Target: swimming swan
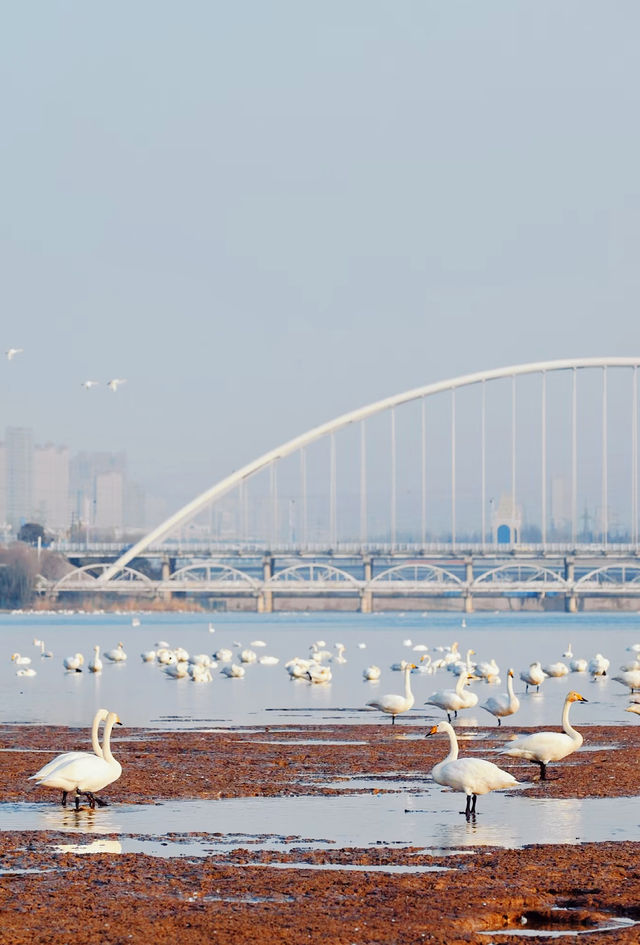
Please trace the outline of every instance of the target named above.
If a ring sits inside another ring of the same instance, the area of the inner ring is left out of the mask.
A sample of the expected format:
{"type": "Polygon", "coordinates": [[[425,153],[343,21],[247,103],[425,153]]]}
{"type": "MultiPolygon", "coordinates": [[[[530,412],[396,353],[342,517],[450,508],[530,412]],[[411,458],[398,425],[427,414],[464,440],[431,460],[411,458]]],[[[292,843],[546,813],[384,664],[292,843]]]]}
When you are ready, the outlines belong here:
{"type": "Polygon", "coordinates": [[[517,712],[520,706],[519,699],[515,695],[513,689],[513,682],[514,674],[513,669],[508,669],[507,686],[508,692],[499,696],[490,698],[484,703],[479,706],[488,711],[498,719],[498,725],[501,725],[501,718],[508,716],[517,712]]]}
{"type": "Polygon", "coordinates": [[[570,691],[565,700],[562,715],[562,724],[563,732],[540,732],[525,736],[514,741],[509,748],[503,749],[502,753],[515,757],[521,757],[540,765],[540,780],[546,780],[546,767],[549,762],[561,760],[581,747],[583,743],[583,736],[570,726],[569,719],[569,711],[573,702],[587,702],[586,698],[574,691],[570,691]]]}
{"type": "Polygon", "coordinates": [[[410,683],[410,676],[411,670],[416,668],[415,664],[403,661],[402,668],[404,675],[405,682],[404,695],[394,694],[388,694],[367,702],[367,706],[376,708],[392,717],[392,724],[394,724],[396,716],[411,709],[414,703],[414,696],[411,690],[410,683]]]}
{"type": "Polygon", "coordinates": [[[476,813],[476,797],[493,791],[517,786],[519,782],[510,774],[491,762],[476,758],[458,758],[458,744],[455,732],[450,723],[442,720],[428,732],[426,737],[439,733],[445,733],[449,735],[450,750],[445,759],[434,766],[430,773],[437,784],[450,787],[455,791],[463,792],[467,795],[465,814],[468,819],[476,813]]]}
{"type": "Polygon", "coordinates": [[[99,656],[100,650],[100,646],[95,644],[94,648],[94,654],[93,658],[89,661],[88,665],[88,669],[94,674],[98,674],[102,673],[103,667],[103,663],[99,656]]]}
{"type": "Polygon", "coordinates": [[[105,806],[106,802],[96,797],[95,793],[119,778],[122,771],[120,763],[113,757],[110,747],[110,737],[113,726],[122,724],[117,714],[110,711],[106,718],[101,757],[87,753],[57,765],[47,776],[38,778],[37,785],[61,790],[66,793],[73,790],[75,794],[75,808],[79,809],[80,795],[84,794],[89,800],[90,807],[94,809],[97,802],[101,806],[105,806]]]}

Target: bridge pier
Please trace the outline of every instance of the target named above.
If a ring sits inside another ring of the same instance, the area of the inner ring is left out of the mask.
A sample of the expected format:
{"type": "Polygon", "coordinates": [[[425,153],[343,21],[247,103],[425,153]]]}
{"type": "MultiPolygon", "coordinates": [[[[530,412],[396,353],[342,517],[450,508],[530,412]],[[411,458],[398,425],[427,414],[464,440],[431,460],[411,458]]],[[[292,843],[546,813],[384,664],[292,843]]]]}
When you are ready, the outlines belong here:
{"type": "Polygon", "coordinates": [[[578,604],[577,597],[574,590],[575,570],[575,559],[571,557],[566,557],[564,563],[564,577],[566,582],[571,585],[571,590],[565,596],[565,611],[569,613],[577,613],[578,609],[578,604]]]}
{"type": "Polygon", "coordinates": [[[373,592],[368,589],[372,578],[373,565],[372,558],[368,555],[363,555],[364,581],[365,587],[361,595],[360,609],[361,613],[370,614],[373,609],[373,592]]]}
{"type": "Polygon", "coordinates": [[[466,587],[463,605],[465,613],[472,613],[474,609],[472,593],[471,588],[474,580],[473,569],[473,557],[465,558],[465,583],[466,587]]]}
{"type": "Polygon", "coordinates": [[[263,579],[264,585],[258,596],[257,603],[257,609],[259,613],[273,613],[273,592],[266,588],[273,575],[273,557],[268,554],[263,557],[263,579]]]}
{"type": "MultiPolygon", "coordinates": [[[[169,580],[174,569],[175,560],[168,557],[162,559],[161,570],[161,579],[163,582],[169,580]]],[[[169,601],[172,597],[172,592],[168,590],[163,590],[160,595],[162,600],[169,601]]]]}

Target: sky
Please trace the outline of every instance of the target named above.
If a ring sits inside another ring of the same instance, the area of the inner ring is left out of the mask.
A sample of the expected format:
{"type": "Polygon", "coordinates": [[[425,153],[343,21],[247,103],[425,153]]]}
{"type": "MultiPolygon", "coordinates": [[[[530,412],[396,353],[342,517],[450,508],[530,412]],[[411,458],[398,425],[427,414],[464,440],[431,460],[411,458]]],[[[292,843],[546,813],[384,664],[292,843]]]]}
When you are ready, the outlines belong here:
{"type": "Polygon", "coordinates": [[[71,450],[126,450],[131,475],[172,509],[263,452],[339,414],[400,391],[468,372],[544,359],[639,354],[637,316],[640,287],[640,109],[639,6],[634,0],[603,2],[371,0],[290,0],[85,2],[80,0],[29,1],[0,8],[0,146],[2,157],[0,232],[0,350],[22,346],[23,354],[0,362],[0,426],[32,426],[36,441],[67,444],[71,450]],[[113,376],[127,379],[115,395],[103,386],[113,376]],[[90,391],[80,386],[87,378],[102,382],[90,391]]]}

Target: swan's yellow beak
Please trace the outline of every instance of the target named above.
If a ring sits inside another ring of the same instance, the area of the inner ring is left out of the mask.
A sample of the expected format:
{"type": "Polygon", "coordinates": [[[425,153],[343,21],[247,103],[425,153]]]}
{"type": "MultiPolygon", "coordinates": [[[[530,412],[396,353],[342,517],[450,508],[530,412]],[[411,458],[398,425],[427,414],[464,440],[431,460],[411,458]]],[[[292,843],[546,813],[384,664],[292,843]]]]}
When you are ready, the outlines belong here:
{"type": "Polygon", "coordinates": [[[415,669],[417,668],[416,664],[413,664],[413,663],[409,665],[410,670],[411,669],[415,669]]]}
{"type": "Polygon", "coordinates": [[[430,730],[425,736],[426,737],[428,737],[437,733],[437,726],[433,726],[430,730]]]}

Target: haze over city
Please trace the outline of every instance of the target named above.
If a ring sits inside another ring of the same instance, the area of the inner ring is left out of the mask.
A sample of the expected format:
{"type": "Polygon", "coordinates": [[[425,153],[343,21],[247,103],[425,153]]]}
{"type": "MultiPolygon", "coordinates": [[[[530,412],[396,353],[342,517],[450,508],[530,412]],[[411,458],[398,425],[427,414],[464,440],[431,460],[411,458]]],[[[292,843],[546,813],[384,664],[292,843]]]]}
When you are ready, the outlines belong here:
{"type": "Polygon", "coordinates": [[[0,58],[4,187],[0,232],[3,308],[1,350],[25,349],[0,365],[4,427],[31,428],[36,442],[66,445],[72,451],[126,452],[130,476],[170,511],[262,452],[338,414],[408,388],[475,370],[559,357],[636,354],[640,235],[637,29],[640,13],[636,4],[423,3],[221,4],[194,1],[186,7],[155,1],[107,6],[76,4],[11,5],[4,10],[0,58]],[[114,392],[105,385],[114,378],[127,380],[114,392]]]}

